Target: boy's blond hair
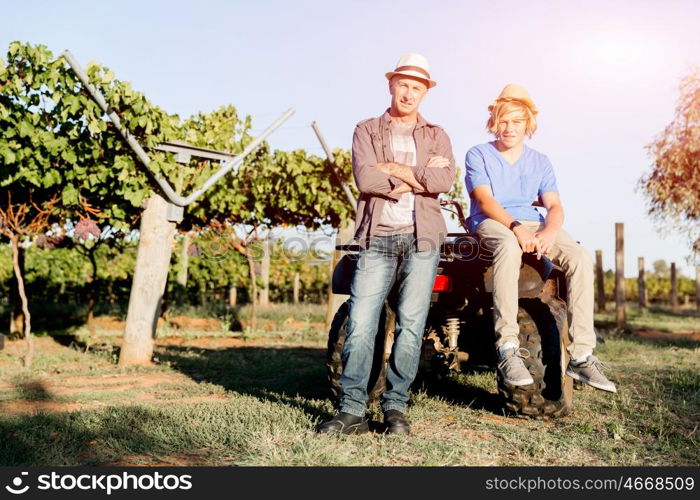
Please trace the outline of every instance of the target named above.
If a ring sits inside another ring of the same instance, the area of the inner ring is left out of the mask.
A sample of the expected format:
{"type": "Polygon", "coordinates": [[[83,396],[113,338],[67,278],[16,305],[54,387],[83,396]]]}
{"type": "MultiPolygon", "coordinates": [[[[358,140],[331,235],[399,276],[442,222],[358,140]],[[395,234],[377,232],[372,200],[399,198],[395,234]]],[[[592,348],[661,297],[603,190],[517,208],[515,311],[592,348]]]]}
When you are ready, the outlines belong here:
{"type": "Polygon", "coordinates": [[[536,112],[533,112],[529,106],[518,100],[512,99],[506,99],[498,98],[489,108],[491,113],[486,125],[487,131],[496,136],[498,124],[502,116],[513,111],[522,111],[527,120],[526,133],[530,139],[537,129],[536,112]]]}

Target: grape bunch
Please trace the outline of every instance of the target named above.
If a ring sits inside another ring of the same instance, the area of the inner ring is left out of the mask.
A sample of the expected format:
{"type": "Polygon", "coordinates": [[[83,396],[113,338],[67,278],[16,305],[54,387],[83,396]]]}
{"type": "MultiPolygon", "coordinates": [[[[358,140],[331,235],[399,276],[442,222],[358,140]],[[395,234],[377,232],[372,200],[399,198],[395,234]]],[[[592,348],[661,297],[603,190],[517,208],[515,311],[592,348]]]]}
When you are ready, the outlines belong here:
{"type": "Polygon", "coordinates": [[[193,256],[198,257],[202,254],[200,247],[195,243],[190,245],[187,252],[189,256],[193,256]]]}
{"type": "Polygon", "coordinates": [[[62,245],[65,243],[65,235],[64,231],[59,233],[50,235],[44,234],[39,235],[34,241],[37,247],[44,249],[53,249],[66,245],[62,245]]]}
{"type": "Polygon", "coordinates": [[[74,236],[84,241],[89,240],[91,235],[96,239],[100,237],[101,232],[96,224],[93,220],[86,218],[79,220],[74,229],[74,236]]]}

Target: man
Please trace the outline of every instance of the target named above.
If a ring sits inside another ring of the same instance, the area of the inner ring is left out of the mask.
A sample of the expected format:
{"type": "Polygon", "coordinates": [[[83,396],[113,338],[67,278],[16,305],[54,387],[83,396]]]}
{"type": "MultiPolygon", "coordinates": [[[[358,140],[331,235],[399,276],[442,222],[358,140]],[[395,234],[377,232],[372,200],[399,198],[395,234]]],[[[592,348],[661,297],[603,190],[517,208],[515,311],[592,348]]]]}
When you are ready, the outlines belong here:
{"type": "Polygon", "coordinates": [[[436,82],[431,79],[427,59],[417,53],[402,56],[394,70],[386,73],[391,97],[391,107],[381,116],[360,122],[355,129],[352,148],[353,174],[360,193],[355,236],[361,247],[357,268],[352,281],[346,339],[342,353],[343,371],[340,381],[341,391],[339,414],[319,427],[319,432],[350,434],[366,432],[369,426],[366,417],[367,388],[380,315],[386,298],[393,284],[398,290],[395,337],[386,377],[387,388],[381,399],[386,432],[395,434],[411,432],[404,414],[409,399],[408,391],[417,371],[423,333],[442,242],[447,232],[437,194],[450,191],[455,175],[455,164],[449,138],[442,128],[426,121],[418,112],[419,105],[436,82]]]}
{"type": "Polygon", "coordinates": [[[601,362],[592,354],[596,341],[593,318],[593,265],[589,254],[562,229],[564,214],[551,164],[547,157],[525,145],[525,136],[531,137],[537,128],[536,117],[538,112],[528,92],[518,85],[511,84],[506,86],[491,106],[487,128],[495,137],[495,141],[475,146],[466,154],[466,186],[474,202],[470,219],[472,226],[493,253],[493,312],[499,358],[498,368],[505,382],[516,387],[535,383],[522,360],[529,353],[519,348],[517,315],[518,311],[518,280],[523,252],[536,253],[538,258],[545,254],[564,270],[568,286],[569,335],[572,341],[569,347],[571,358],[566,374],[575,379],[605,391],[616,392],[616,386],[603,375],[601,362]],[[546,219],[531,205],[538,197],[547,210],[546,219]]]}

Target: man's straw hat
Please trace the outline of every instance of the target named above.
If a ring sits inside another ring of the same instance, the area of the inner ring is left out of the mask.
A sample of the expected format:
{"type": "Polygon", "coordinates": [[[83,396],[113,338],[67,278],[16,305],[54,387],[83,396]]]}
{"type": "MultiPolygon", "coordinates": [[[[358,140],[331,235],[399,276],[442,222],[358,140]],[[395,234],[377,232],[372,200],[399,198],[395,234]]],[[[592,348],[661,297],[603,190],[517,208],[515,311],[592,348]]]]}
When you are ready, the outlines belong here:
{"type": "Polygon", "coordinates": [[[419,54],[413,53],[409,53],[402,56],[396,64],[396,68],[385,75],[387,79],[391,79],[393,76],[400,75],[404,75],[409,76],[423,80],[429,89],[438,84],[430,78],[429,66],[426,58],[419,54]]]}

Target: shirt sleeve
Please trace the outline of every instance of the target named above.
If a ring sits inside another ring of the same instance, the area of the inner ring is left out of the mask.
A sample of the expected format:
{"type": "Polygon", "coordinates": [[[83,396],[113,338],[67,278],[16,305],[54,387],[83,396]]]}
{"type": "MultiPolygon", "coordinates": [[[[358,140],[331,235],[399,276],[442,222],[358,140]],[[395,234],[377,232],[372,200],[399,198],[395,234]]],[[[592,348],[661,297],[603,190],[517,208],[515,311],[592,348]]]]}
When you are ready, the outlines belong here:
{"type": "Polygon", "coordinates": [[[397,201],[400,195],[393,195],[389,193],[401,183],[401,181],[382,172],[377,168],[377,161],[369,132],[366,127],[358,125],[355,130],[353,137],[352,150],[352,168],[353,174],[357,188],[361,193],[370,195],[381,196],[397,201]]]}
{"type": "Polygon", "coordinates": [[[481,185],[492,185],[486,171],[486,167],[483,155],[476,149],[473,148],[467,152],[465,162],[466,173],[465,178],[465,184],[469,195],[477,187],[481,185]]]}
{"type": "Polygon", "coordinates": [[[456,167],[450,139],[446,133],[439,127],[436,132],[436,148],[437,156],[441,156],[449,160],[449,167],[441,168],[431,168],[426,165],[411,167],[414,176],[419,183],[424,187],[426,192],[431,194],[446,193],[451,190],[456,174],[456,167]]]}
{"type": "Polygon", "coordinates": [[[550,161],[547,157],[544,157],[544,170],[541,182],[538,191],[538,196],[540,196],[544,193],[549,192],[558,192],[558,189],[555,176],[552,165],[550,161]]]}

